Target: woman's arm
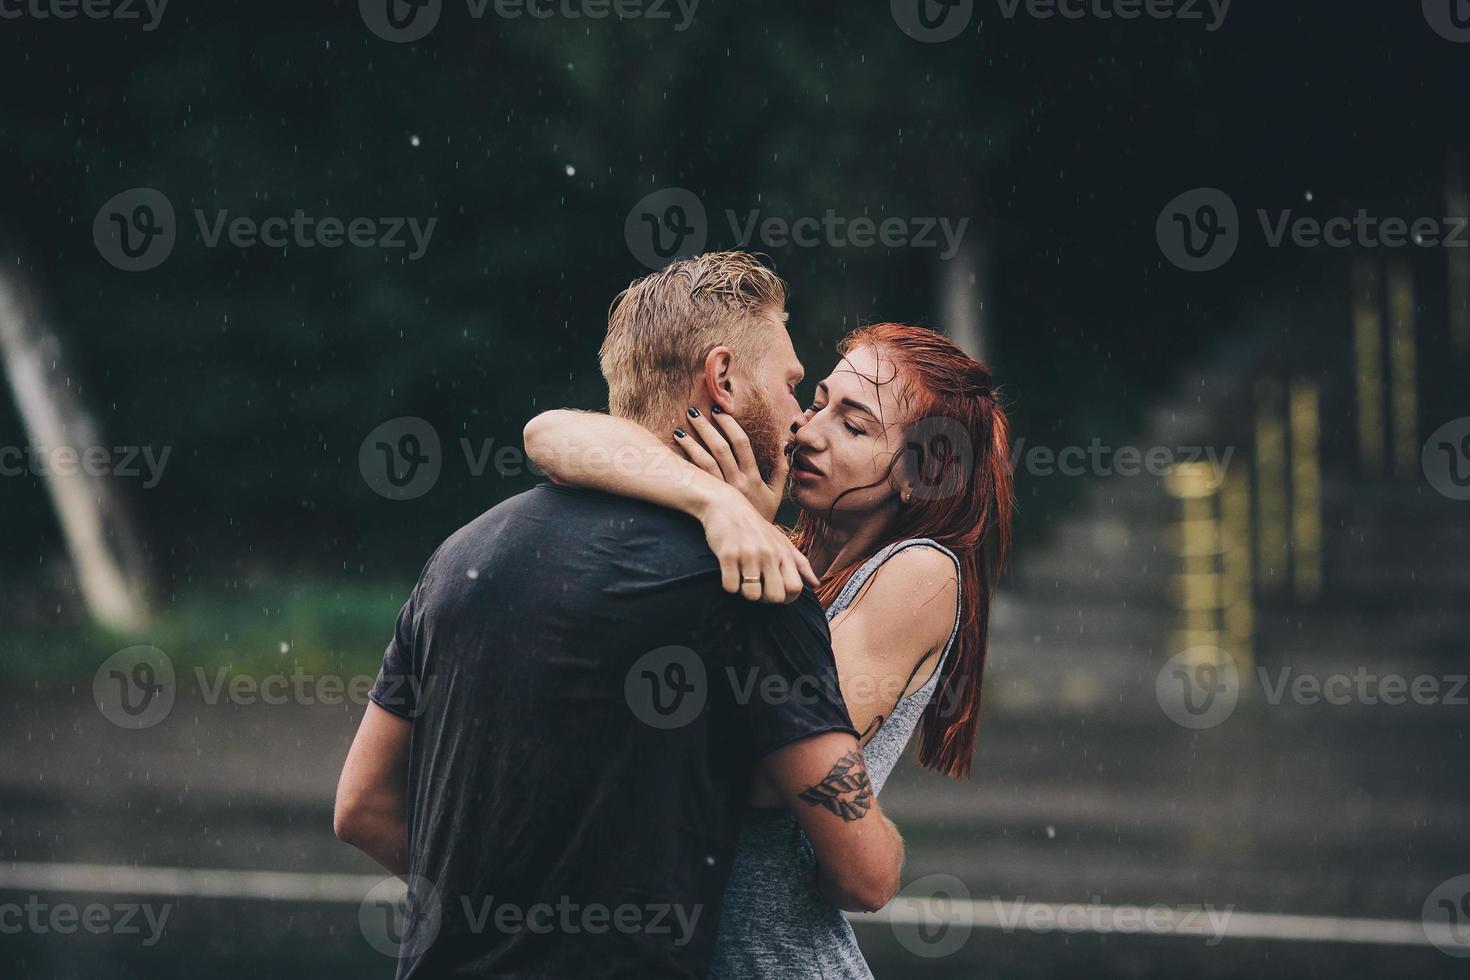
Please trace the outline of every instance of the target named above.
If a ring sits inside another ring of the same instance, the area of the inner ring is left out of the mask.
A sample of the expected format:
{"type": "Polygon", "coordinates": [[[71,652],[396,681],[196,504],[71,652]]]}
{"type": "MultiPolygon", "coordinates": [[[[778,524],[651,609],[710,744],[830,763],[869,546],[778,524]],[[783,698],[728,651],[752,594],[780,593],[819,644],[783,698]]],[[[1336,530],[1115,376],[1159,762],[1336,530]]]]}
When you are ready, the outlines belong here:
{"type": "Polygon", "coordinates": [[[863,588],[854,602],[832,621],[830,628],[840,687],[853,724],[865,744],[901,699],[926,684],[955,625],[958,579],[955,564],[946,554],[930,547],[913,546],[890,557],[863,588]]]}
{"type": "MultiPolygon", "coordinates": [[[[681,457],[640,424],[602,414],[569,410],[550,410],[532,419],[524,429],[524,443],[529,456],[555,483],[581,486],[642,500],[690,514],[702,523],[711,549],[721,564],[723,588],[752,600],[790,602],[801,593],[803,579],[815,586],[819,582],[806,560],[783,533],[756,510],[739,490],[681,457]]],[[[715,432],[706,420],[702,431],[715,432]]]]}
{"type": "Polygon", "coordinates": [[[530,420],[523,431],[526,454],[556,483],[590,488],[646,501],[680,511],[702,521],[712,506],[729,495],[730,487],[679,456],[643,426],[631,421],[600,413],[563,409],[544,412],[530,420]]]}

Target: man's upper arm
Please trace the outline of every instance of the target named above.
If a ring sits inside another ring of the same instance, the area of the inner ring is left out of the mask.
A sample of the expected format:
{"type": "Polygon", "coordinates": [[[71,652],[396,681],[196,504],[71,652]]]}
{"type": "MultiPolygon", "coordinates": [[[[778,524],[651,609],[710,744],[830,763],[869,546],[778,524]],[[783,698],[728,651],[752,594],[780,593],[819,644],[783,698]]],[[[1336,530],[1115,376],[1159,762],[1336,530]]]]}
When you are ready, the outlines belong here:
{"type": "Polygon", "coordinates": [[[794,742],[825,732],[841,732],[856,737],[840,690],[825,613],[809,586],[795,602],[788,604],[751,604],[738,597],[725,598],[734,608],[741,638],[731,666],[734,696],[743,715],[753,755],[758,760],[794,742]]]}
{"type": "Polygon", "coordinates": [[[350,805],[392,795],[402,798],[406,789],[412,722],[381,708],[375,702],[370,702],[350,748],[339,783],[338,803],[350,805]]]}

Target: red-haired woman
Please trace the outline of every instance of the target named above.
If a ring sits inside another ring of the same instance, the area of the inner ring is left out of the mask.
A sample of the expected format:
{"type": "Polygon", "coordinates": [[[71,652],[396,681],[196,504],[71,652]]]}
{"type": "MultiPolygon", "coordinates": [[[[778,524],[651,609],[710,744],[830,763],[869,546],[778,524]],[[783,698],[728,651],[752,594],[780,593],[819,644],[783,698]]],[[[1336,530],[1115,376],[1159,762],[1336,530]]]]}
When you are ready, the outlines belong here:
{"type": "MultiPolygon", "coordinates": [[[[627,420],[562,410],[539,416],[526,449],[554,481],[676,504],[703,522],[732,592],[741,555],[753,542],[712,529],[731,526],[693,482],[715,477],[740,489],[742,496],[724,494],[725,507],[752,507],[772,521],[786,487],[801,513],[789,536],[819,580],[816,591],[826,611],[843,699],[859,733],[872,789],[878,793],[917,728],[920,764],[960,779],[968,775],[976,743],[990,604],[1009,547],[1013,493],[1007,421],[987,367],[932,330],[883,322],[856,330],[841,341],[837,366],[821,383],[780,464],[763,480],[745,433],[728,414],[691,406],[689,426],[674,431],[674,444],[702,474],[668,465],[606,466],[589,461],[640,458],[674,451],[653,444],[647,431],[627,420]]],[[[814,883],[812,852],[786,810],[760,808],[774,797],[757,785],[725,894],[712,977],[871,977],[845,917],[822,898],[814,883]]]]}

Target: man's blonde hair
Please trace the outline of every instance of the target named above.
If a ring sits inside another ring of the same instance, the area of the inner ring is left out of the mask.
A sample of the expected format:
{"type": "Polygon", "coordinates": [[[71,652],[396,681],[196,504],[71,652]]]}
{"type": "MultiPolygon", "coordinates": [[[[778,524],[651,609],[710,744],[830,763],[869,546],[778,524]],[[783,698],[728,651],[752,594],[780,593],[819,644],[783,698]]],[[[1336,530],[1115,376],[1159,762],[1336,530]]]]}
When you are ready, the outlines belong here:
{"type": "Polygon", "coordinates": [[[752,367],[765,356],[767,346],[760,320],[768,314],[785,324],[786,284],[753,254],[733,251],[705,254],[673,262],[664,269],[637,280],[615,298],[609,312],[607,333],[600,351],[600,367],[609,387],[609,410],[612,415],[627,418],[658,432],[682,412],[692,377],[701,370],[706,356],[715,346],[728,346],[735,354],[736,370],[752,367]]]}

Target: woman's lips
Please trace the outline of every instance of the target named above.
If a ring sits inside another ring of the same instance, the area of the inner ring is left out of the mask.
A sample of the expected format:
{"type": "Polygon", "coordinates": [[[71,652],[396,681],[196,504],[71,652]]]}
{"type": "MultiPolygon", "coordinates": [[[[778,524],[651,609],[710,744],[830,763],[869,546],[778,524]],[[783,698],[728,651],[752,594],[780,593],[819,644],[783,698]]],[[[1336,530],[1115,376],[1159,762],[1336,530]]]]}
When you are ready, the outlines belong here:
{"type": "Polygon", "coordinates": [[[821,479],[824,475],[821,470],[813,465],[798,453],[793,459],[791,470],[793,479],[805,483],[813,482],[821,479]]]}

